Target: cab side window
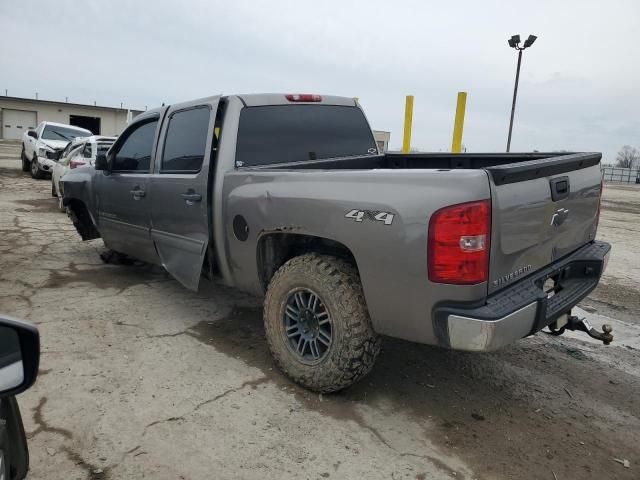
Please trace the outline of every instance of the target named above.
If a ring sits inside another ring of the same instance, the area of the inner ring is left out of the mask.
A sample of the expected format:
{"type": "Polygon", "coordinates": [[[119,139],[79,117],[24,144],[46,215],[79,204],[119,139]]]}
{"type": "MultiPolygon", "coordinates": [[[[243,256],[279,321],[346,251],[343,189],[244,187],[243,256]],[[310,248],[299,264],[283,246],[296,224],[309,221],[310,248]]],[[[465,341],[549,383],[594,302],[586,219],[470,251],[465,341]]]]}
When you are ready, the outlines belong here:
{"type": "Polygon", "coordinates": [[[177,112],[171,115],[166,134],[162,159],[160,173],[197,173],[201,168],[206,152],[206,145],[209,128],[210,110],[207,106],[203,106],[177,112]]]}
{"type": "Polygon", "coordinates": [[[137,125],[127,133],[121,144],[118,146],[113,159],[112,171],[127,172],[137,172],[142,173],[149,172],[151,157],[158,120],[157,118],[137,125]]]}

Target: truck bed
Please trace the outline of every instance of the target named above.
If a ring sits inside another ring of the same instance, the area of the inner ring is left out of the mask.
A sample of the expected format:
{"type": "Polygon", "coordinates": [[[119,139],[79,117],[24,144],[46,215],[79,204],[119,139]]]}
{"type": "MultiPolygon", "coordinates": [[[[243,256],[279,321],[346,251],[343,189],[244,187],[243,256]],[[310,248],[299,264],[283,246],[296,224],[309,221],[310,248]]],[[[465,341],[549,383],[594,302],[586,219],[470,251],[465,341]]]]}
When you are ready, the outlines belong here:
{"type": "Polygon", "coordinates": [[[438,169],[443,170],[466,169],[486,169],[491,175],[495,184],[499,185],[559,174],[599,164],[601,157],[600,153],[551,152],[535,152],[533,153],[465,153],[461,154],[441,153],[388,153],[383,155],[354,157],[323,160],[309,160],[293,163],[271,165],[251,168],[300,169],[317,169],[330,170],[349,169],[438,169]]]}
{"type": "MultiPolygon", "coordinates": [[[[416,182],[428,189],[433,189],[433,175],[443,174],[441,181],[458,170],[482,170],[488,173],[492,208],[491,248],[489,293],[496,292],[517,277],[535,272],[594,239],[600,194],[600,153],[546,152],[530,153],[470,153],[462,154],[436,153],[388,154],[290,163],[285,165],[278,164],[259,168],[282,169],[290,171],[306,170],[310,172],[343,170],[345,174],[377,170],[400,173],[404,170],[416,170],[416,182]]],[[[387,176],[387,182],[393,181],[387,176]]]]}

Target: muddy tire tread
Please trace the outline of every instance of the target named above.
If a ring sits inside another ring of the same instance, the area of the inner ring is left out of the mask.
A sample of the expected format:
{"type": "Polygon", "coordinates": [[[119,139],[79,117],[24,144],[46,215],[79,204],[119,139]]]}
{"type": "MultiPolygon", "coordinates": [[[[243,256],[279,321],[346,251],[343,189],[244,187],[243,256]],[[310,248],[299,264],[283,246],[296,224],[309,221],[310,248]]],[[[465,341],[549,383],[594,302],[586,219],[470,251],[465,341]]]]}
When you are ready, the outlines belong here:
{"type": "Polygon", "coordinates": [[[316,254],[306,254],[294,258],[285,263],[274,275],[269,285],[265,299],[264,320],[268,344],[278,367],[294,381],[311,390],[323,393],[335,392],[345,388],[360,380],[371,370],[380,351],[381,341],[379,336],[374,332],[367,309],[363,291],[357,269],[345,261],[336,257],[316,254]],[[279,309],[282,299],[274,297],[274,290],[291,276],[292,275],[309,275],[320,282],[324,297],[330,296],[339,307],[340,312],[331,312],[333,322],[343,322],[342,345],[338,345],[337,355],[333,355],[312,372],[306,372],[288,353],[281,339],[277,324],[280,320],[279,309]]]}

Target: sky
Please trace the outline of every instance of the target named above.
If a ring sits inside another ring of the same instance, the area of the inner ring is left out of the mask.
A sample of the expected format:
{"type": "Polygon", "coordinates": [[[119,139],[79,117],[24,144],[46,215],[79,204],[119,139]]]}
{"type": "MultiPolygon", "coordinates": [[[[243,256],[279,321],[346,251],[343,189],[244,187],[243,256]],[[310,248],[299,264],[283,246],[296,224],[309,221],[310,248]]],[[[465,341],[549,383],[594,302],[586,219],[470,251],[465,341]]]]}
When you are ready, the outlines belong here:
{"type": "Polygon", "coordinates": [[[604,163],[614,162],[616,152],[625,144],[640,147],[640,62],[634,50],[640,37],[640,0],[565,0],[525,2],[475,1],[351,1],[347,0],[299,1],[115,0],[0,0],[0,93],[12,96],[57,100],[85,103],[143,109],[218,94],[273,92],[330,94],[358,97],[373,129],[391,131],[391,148],[401,147],[405,95],[414,95],[412,147],[426,151],[450,151],[457,91],[468,91],[463,143],[469,152],[505,151],[517,55],[506,43],[512,34],[539,36],[534,45],[523,54],[511,151],[552,150],[602,151],[604,163]]]}

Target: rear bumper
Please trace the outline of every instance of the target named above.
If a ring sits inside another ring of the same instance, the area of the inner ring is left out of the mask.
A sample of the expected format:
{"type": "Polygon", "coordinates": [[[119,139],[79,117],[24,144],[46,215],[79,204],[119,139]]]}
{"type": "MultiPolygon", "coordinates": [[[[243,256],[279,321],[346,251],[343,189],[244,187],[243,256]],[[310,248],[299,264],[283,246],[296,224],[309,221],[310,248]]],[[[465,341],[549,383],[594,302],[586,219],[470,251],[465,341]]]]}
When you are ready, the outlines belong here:
{"type": "Polygon", "coordinates": [[[440,304],[434,309],[433,318],[435,331],[440,345],[457,350],[478,351],[492,351],[540,330],[565,314],[596,287],[607,263],[611,247],[608,243],[594,241],[535,273],[488,297],[483,305],[477,306],[454,304],[440,304]],[[552,297],[544,292],[543,285],[550,277],[556,281],[556,289],[552,297]]]}

